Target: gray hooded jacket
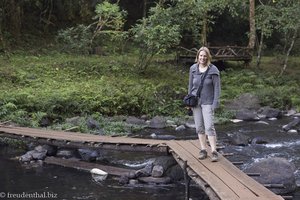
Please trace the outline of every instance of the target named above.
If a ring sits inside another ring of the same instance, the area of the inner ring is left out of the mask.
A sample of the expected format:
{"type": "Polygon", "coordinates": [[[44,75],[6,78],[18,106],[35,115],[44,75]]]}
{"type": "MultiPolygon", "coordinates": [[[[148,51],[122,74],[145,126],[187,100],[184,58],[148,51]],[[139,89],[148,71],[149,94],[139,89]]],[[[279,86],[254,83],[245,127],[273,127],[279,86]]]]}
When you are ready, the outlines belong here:
{"type": "MultiPolygon", "coordinates": [[[[213,109],[219,107],[219,101],[221,89],[220,77],[220,73],[218,69],[215,65],[211,64],[209,65],[210,69],[204,81],[204,82],[202,90],[200,94],[199,100],[201,105],[212,105],[213,109]]],[[[201,82],[201,78],[204,73],[199,72],[199,66],[198,64],[194,64],[190,67],[189,78],[189,85],[188,90],[189,94],[191,94],[196,95],[198,89],[201,82]]]]}

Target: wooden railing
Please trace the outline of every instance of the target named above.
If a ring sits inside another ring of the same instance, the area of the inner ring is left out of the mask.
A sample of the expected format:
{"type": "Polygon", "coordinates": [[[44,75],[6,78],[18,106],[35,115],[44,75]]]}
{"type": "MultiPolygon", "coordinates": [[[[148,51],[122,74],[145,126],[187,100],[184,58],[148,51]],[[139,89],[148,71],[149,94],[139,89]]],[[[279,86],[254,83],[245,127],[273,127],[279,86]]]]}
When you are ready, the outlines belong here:
{"type": "MultiPolygon", "coordinates": [[[[211,52],[213,61],[242,61],[247,62],[251,61],[252,58],[251,49],[247,47],[235,46],[225,46],[221,47],[209,47],[210,51],[211,52]]],[[[188,63],[194,63],[197,51],[197,49],[196,48],[188,49],[183,47],[179,47],[177,53],[177,62],[188,63]]]]}

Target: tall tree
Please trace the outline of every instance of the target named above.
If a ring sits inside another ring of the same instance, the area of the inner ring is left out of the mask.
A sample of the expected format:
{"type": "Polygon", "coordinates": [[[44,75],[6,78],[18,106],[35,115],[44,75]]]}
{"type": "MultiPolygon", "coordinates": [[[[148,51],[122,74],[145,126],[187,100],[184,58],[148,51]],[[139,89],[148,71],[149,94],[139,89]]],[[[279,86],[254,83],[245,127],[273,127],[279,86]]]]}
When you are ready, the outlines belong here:
{"type": "Polygon", "coordinates": [[[259,68],[260,66],[261,57],[264,43],[264,39],[270,37],[272,34],[274,30],[276,23],[276,16],[278,11],[274,7],[272,2],[268,2],[264,4],[264,3],[260,1],[260,5],[257,7],[256,22],[257,29],[260,31],[260,39],[259,43],[258,48],[256,63],[256,67],[259,68]]]}
{"type": "MultiPolygon", "coordinates": [[[[280,1],[270,0],[263,2],[259,0],[260,4],[257,8],[258,13],[256,17],[257,23],[257,28],[260,30],[261,34],[260,40],[259,51],[257,62],[257,66],[259,66],[260,55],[262,50],[263,42],[264,38],[270,37],[275,29],[278,32],[282,35],[284,39],[283,52],[285,58],[284,59],[283,66],[280,75],[283,74],[287,67],[288,59],[295,43],[297,39],[298,34],[300,27],[300,2],[297,0],[280,1]]],[[[279,45],[281,41],[278,41],[279,45]]]]}
{"type": "Polygon", "coordinates": [[[256,36],[255,19],[255,0],[249,0],[249,26],[250,24],[249,40],[248,47],[253,50],[255,46],[256,36]]]}
{"type": "Polygon", "coordinates": [[[12,34],[15,39],[18,40],[20,39],[21,31],[21,2],[18,0],[6,0],[7,7],[6,14],[7,21],[6,26],[8,27],[8,31],[12,34]]]}
{"type": "Polygon", "coordinates": [[[283,65],[280,74],[281,75],[283,74],[287,67],[289,57],[292,50],[297,39],[299,38],[298,35],[300,27],[300,4],[299,0],[289,0],[287,1],[279,1],[274,4],[276,4],[275,6],[280,9],[280,15],[276,18],[278,18],[278,24],[277,29],[283,34],[285,38],[285,42],[284,46],[289,47],[283,49],[285,56],[283,65]]]}

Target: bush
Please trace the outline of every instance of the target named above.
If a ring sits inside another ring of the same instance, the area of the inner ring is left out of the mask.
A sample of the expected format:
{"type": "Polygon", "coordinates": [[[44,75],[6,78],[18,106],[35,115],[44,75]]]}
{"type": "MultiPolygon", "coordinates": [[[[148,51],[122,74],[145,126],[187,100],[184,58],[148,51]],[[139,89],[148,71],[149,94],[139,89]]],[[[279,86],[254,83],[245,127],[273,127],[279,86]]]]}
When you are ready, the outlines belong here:
{"type": "Polygon", "coordinates": [[[86,26],[81,24],[74,27],[68,28],[64,30],[59,31],[57,37],[57,39],[58,43],[62,45],[62,52],[73,53],[88,54],[91,50],[91,44],[92,32],[89,26],[86,26]]]}

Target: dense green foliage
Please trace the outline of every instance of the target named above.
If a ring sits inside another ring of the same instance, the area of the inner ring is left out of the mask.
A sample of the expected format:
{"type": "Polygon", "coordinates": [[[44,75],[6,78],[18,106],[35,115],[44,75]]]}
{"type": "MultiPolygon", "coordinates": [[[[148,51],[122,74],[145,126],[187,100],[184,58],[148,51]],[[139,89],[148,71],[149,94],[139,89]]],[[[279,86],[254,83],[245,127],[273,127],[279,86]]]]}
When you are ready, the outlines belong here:
{"type": "Polygon", "coordinates": [[[151,16],[139,21],[130,31],[133,36],[133,41],[136,42],[137,46],[139,50],[139,60],[138,65],[141,70],[145,70],[151,62],[154,55],[158,55],[164,53],[172,47],[176,47],[179,43],[180,39],[179,26],[171,23],[170,16],[166,14],[165,9],[159,6],[155,6],[157,7],[151,9],[151,16]]]}
{"type": "MultiPolygon", "coordinates": [[[[44,113],[56,119],[60,117],[67,117],[78,115],[91,114],[95,112],[99,112],[103,115],[138,115],[147,114],[151,115],[160,114],[171,114],[175,115],[180,113],[180,101],[179,95],[183,93],[184,89],[181,84],[184,80],[185,76],[181,76],[179,71],[170,74],[168,70],[172,66],[160,68],[149,68],[148,74],[140,74],[138,70],[134,68],[130,62],[134,62],[134,56],[126,55],[128,58],[133,57],[133,59],[127,59],[124,63],[124,58],[115,56],[100,57],[92,56],[83,56],[57,55],[47,56],[25,56],[23,55],[13,56],[8,60],[3,60],[1,64],[1,89],[0,96],[1,102],[0,117],[5,120],[18,118],[25,122],[30,118],[41,116],[44,113]]],[[[159,62],[155,64],[158,66],[159,62]]]]}
{"type": "Polygon", "coordinates": [[[92,36],[92,32],[90,27],[81,24],[75,27],[71,27],[64,30],[60,30],[58,33],[57,37],[57,41],[61,44],[63,53],[64,52],[71,53],[75,53],[88,54],[91,50],[90,39],[91,41],[92,36]]]}
{"type": "MultiPolygon", "coordinates": [[[[124,132],[126,128],[135,129],[134,127],[128,127],[120,122],[108,122],[102,117],[124,115],[140,116],[144,114],[150,116],[161,115],[173,117],[184,117],[186,113],[180,102],[187,91],[188,68],[177,67],[173,60],[173,56],[167,55],[156,59],[154,63],[147,69],[146,73],[140,73],[134,64],[139,56],[132,54],[128,54],[121,56],[77,56],[53,53],[39,56],[19,54],[13,55],[8,59],[1,57],[0,70],[0,81],[1,85],[0,92],[0,121],[11,120],[21,125],[32,126],[39,126],[40,121],[45,117],[51,118],[54,123],[62,122],[68,117],[80,116],[84,117],[93,116],[101,121],[103,126],[107,127],[107,132],[114,132],[113,130],[124,132]],[[117,128],[123,127],[122,131],[117,128]]],[[[242,93],[249,92],[258,95],[261,100],[262,105],[268,105],[276,108],[287,109],[294,107],[300,110],[299,91],[299,78],[290,74],[298,74],[297,66],[299,62],[295,58],[289,76],[278,77],[274,71],[273,60],[265,60],[265,70],[256,72],[250,68],[244,69],[234,65],[221,73],[222,79],[222,87],[221,108],[216,115],[224,119],[232,117],[224,107],[225,102],[230,101],[242,93]],[[273,72],[267,71],[269,69],[273,70],[273,72]]],[[[83,124],[79,129],[86,133],[87,126],[83,124]]],[[[68,129],[71,125],[66,125],[61,129],[68,129]]]]}

